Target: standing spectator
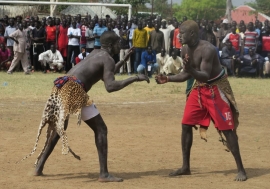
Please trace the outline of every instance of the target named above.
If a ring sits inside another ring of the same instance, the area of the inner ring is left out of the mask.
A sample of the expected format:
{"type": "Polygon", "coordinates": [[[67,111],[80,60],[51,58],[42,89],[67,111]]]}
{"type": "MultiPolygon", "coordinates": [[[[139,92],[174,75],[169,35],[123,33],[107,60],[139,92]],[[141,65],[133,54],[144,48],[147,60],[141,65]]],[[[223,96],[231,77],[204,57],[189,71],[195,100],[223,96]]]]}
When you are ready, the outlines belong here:
{"type": "Polygon", "coordinates": [[[179,40],[180,30],[180,25],[181,27],[180,23],[178,26],[179,27],[174,30],[173,43],[173,47],[174,51],[178,54],[176,55],[179,56],[181,55],[181,51],[182,45],[179,40]]]}
{"type": "Polygon", "coordinates": [[[68,36],[68,24],[66,19],[63,19],[62,22],[62,24],[57,27],[56,28],[56,47],[60,52],[64,60],[64,62],[67,62],[67,58],[68,44],[69,39],[68,36]]]}
{"type": "Polygon", "coordinates": [[[33,65],[32,72],[37,71],[43,70],[42,69],[40,62],[39,63],[38,58],[39,54],[44,52],[45,51],[44,42],[46,38],[46,32],[44,28],[42,27],[41,26],[41,22],[39,21],[35,21],[35,28],[32,30],[32,34],[31,39],[33,42],[33,65]]]}
{"type": "Polygon", "coordinates": [[[78,28],[76,28],[76,21],[72,21],[72,27],[69,27],[68,30],[67,35],[69,39],[68,46],[67,62],[65,66],[65,71],[68,72],[72,67],[71,59],[72,57],[72,52],[74,57],[74,58],[78,56],[80,52],[80,46],[79,42],[81,35],[81,30],[78,28]]]}
{"type": "Polygon", "coordinates": [[[60,72],[63,67],[63,58],[60,52],[61,51],[56,50],[56,46],[52,44],[50,50],[48,50],[44,52],[39,55],[39,60],[44,67],[44,73],[50,72],[49,71],[49,69],[52,69],[55,73],[57,69],[60,72]]]}
{"type": "Polygon", "coordinates": [[[24,35],[26,38],[26,48],[25,53],[27,54],[28,64],[28,69],[31,69],[31,59],[30,55],[31,39],[31,32],[32,32],[30,28],[27,25],[27,23],[24,19],[22,22],[23,27],[23,31],[24,35]]]}
{"type": "Polygon", "coordinates": [[[87,42],[85,34],[86,34],[87,27],[85,21],[85,19],[84,19],[79,23],[81,23],[79,28],[81,29],[81,33],[80,44],[80,51],[82,48],[86,49],[86,44],[87,42]]]}
{"type": "Polygon", "coordinates": [[[228,74],[234,76],[235,76],[235,71],[237,67],[237,59],[239,55],[236,50],[233,46],[231,41],[228,39],[226,42],[226,47],[225,45],[222,49],[221,60],[221,65],[222,65],[227,68],[228,74]]]}
{"type": "Polygon", "coordinates": [[[147,50],[144,51],[141,56],[141,62],[137,69],[137,71],[139,74],[143,74],[148,75],[149,78],[152,78],[152,74],[156,71],[157,71],[159,67],[157,62],[156,64],[156,53],[153,51],[151,46],[148,46],[147,50]]]}
{"type": "Polygon", "coordinates": [[[86,52],[90,53],[91,52],[92,52],[94,48],[95,38],[93,34],[94,24],[94,22],[92,21],[90,21],[89,26],[86,30],[85,36],[87,41],[86,48],[86,52]]]}
{"type": "Polygon", "coordinates": [[[1,43],[5,44],[5,40],[4,33],[5,30],[3,25],[0,25],[0,44],[3,44],[1,43]]]}
{"type": "Polygon", "coordinates": [[[26,51],[26,37],[23,32],[23,28],[22,24],[18,24],[18,29],[9,35],[9,39],[15,41],[13,48],[14,52],[14,58],[8,71],[7,72],[8,74],[12,74],[13,70],[17,65],[19,62],[20,60],[25,74],[30,74],[28,70],[28,59],[26,51]]]}
{"type": "Polygon", "coordinates": [[[94,48],[96,49],[100,49],[101,47],[100,40],[100,36],[106,31],[108,31],[108,28],[104,26],[103,27],[103,23],[102,19],[98,19],[98,25],[94,27],[94,32],[93,32],[95,39],[94,48]]]}
{"type": "MultiPolygon", "coordinates": [[[[137,29],[132,27],[135,25],[130,21],[128,21],[127,27],[129,31],[129,46],[132,47],[133,46],[132,42],[134,30],[137,29]]],[[[135,26],[137,27],[137,25],[135,26]]]]}
{"type": "Polygon", "coordinates": [[[176,28],[177,30],[178,26],[178,22],[174,22],[174,28],[175,29],[171,30],[170,35],[170,40],[169,38],[170,44],[169,56],[171,56],[171,54],[173,50],[173,46],[174,36],[174,32],[176,28]]]}
{"type": "Polygon", "coordinates": [[[164,19],[162,20],[161,21],[161,26],[160,31],[163,32],[164,35],[165,49],[166,52],[169,53],[170,44],[169,40],[170,36],[170,32],[171,30],[166,26],[167,24],[166,20],[164,19]]]}
{"type": "Polygon", "coordinates": [[[156,23],[154,28],[156,29],[152,31],[151,30],[150,34],[148,46],[151,46],[153,50],[154,51],[156,52],[154,53],[161,53],[161,49],[165,47],[164,36],[163,32],[162,32],[158,29],[160,29],[160,24],[156,23]]]}
{"type": "MultiPolygon", "coordinates": [[[[123,60],[126,55],[128,54],[130,46],[129,48],[129,31],[126,26],[126,23],[124,22],[123,21],[122,28],[119,32],[120,38],[120,60],[123,60]]],[[[128,65],[126,65],[127,67],[128,75],[131,75],[131,69],[130,58],[129,58],[126,63],[128,65]]],[[[124,73],[123,72],[123,69],[125,65],[121,66],[120,70],[120,74],[124,73]]]]}
{"type": "Polygon", "coordinates": [[[147,26],[143,28],[147,31],[147,43],[150,37],[150,32],[154,30],[155,28],[153,26],[152,20],[150,20],[147,22],[147,26]]]}
{"type": "Polygon", "coordinates": [[[76,25],[76,28],[80,28],[81,26],[81,14],[77,14],[76,18],[75,19],[76,23],[77,21],[76,25]]]}
{"type": "Polygon", "coordinates": [[[270,26],[266,25],[264,30],[262,32],[260,37],[262,42],[262,56],[264,57],[268,56],[266,55],[269,54],[270,50],[270,26]]]}
{"type": "Polygon", "coordinates": [[[14,42],[13,40],[9,38],[9,35],[15,31],[16,31],[16,26],[14,24],[14,20],[12,17],[9,21],[9,26],[6,27],[5,30],[4,36],[7,40],[7,48],[9,48],[13,56],[13,50],[14,52],[13,48],[14,42]]]}
{"type": "Polygon", "coordinates": [[[48,24],[45,29],[46,29],[46,44],[45,49],[48,50],[50,49],[51,45],[55,45],[56,43],[56,27],[57,26],[53,25],[52,19],[50,18],[47,20],[48,24]]]}
{"type": "Polygon", "coordinates": [[[172,54],[172,56],[168,58],[168,59],[165,64],[163,68],[166,75],[174,75],[180,73],[180,72],[183,67],[183,62],[181,57],[177,56],[178,51],[173,51],[172,54]]]}
{"type": "Polygon", "coordinates": [[[213,24],[209,23],[207,24],[206,24],[205,28],[200,31],[203,31],[199,34],[201,34],[200,37],[201,40],[205,40],[209,42],[215,46],[216,46],[216,42],[215,40],[216,38],[212,30],[212,25],[213,24]]]}
{"type": "Polygon", "coordinates": [[[222,49],[224,45],[223,45],[222,41],[229,32],[230,34],[230,30],[228,28],[228,19],[224,19],[222,23],[222,27],[219,29],[217,39],[218,37],[219,43],[219,47],[220,51],[222,49]]]}
{"type": "Polygon", "coordinates": [[[216,23],[213,23],[213,34],[215,35],[216,47],[219,47],[219,41],[217,35],[218,37],[218,28],[216,23]]]}
{"type": "Polygon", "coordinates": [[[138,28],[134,30],[133,39],[133,47],[135,47],[135,56],[134,69],[134,73],[136,73],[137,68],[141,61],[141,57],[142,53],[145,49],[147,46],[147,32],[146,30],[142,28],[142,22],[139,22],[138,24],[138,28]]]}
{"type": "Polygon", "coordinates": [[[164,48],[162,50],[161,48],[161,53],[157,54],[156,56],[156,60],[159,66],[159,73],[163,74],[164,72],[165,74],[164,69],[165,68],[163,68],[169,57],[169,56],[166,52],[164,48]]]}
{"type": "Polygon", "coordinates": [[[171,31],[175,29],[174,22],[171,20],[169,20],[168,23],[168,27],[171,31]]]}
{"type": "Polygon", "coordinates": [[[224,43],[228,42],[226,41],[229,40],[236,51],[236,54],[239,56],[241,53],[241,38],[240,34],[236,33],[236,26],[234,25],[232,25],[231,29],[231,33],[227,34],[225,38],[224,38],[222,42],[224,43]]]}
{"type": "Polygon", "coordinates": [[[6,70],[8,70],[9,69],[12,58],[10,50],[6,48],[6,47],[4,43],[0,43],[0,68],[6,70]]]}
{"type": "Polygon", "coordinates": [[[244,49],[244,54],[249,54],[249,50],[250,48],[254,48],[256,53],[257,47],[257,40],[259,36],[257,32],[255,31],[254,30],[254,26],[253,22],[249,22],[248,24],[247,31],[245,31],[244,49]]]}
{"type": "Polygon", "coordinates": [[[118,21],[115,28],[113,30],[119,37],[120,35],[119,33],[121,29],[121,25],[120,21],[118,21]]]}

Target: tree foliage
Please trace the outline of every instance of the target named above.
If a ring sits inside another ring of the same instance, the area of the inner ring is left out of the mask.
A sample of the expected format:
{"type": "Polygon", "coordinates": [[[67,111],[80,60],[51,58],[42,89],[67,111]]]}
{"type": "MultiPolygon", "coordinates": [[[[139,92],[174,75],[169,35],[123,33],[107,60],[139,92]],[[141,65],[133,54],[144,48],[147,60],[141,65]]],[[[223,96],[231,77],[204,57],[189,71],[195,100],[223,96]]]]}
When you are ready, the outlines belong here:
{"type": "Polygon", "coordinates": [[[153,8],[154,12],[156,12],[160,14],[163,18],[170,16],[171,13],[169,12],[171,11],[170,8],[170,7],[167,0],[153,0],[153,5],[154,3],[153,8]]]}
{"type": "Polygon", "coordinates": [[[188,19],[193,19],[195,20],[197,18],[202,19],[202,18],[211,20],[215,20],[219,18],[224,16],[226,11],[226,0],[183,0],[181,5],[174,5],[173,9],[173,13],[176,18],[180,20],[182,20],[183,15],[188,17],[188,19]]]}
{"type": "Polygon", "coordinates": [[[248,5],[255,9],[257,10],[255,11],[258,11],[267,15],[270,16],[270,4],[269,0],[256,0],[255,2],[245,3],[248,5]]]}

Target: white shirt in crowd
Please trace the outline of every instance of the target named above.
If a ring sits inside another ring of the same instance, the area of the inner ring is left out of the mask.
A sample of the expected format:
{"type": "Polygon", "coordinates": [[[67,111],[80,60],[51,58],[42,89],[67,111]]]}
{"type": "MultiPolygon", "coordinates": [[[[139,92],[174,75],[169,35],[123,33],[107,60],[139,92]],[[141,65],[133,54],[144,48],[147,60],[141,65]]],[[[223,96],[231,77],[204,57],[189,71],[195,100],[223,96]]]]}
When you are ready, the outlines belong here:
{"type": "MultiPolygon", "coordinates": [[[[68,30],[67,35],[81,36],[81,30],[78,28],[74,29],[73,27],[69,27],[68,30]]],[[[69,38],[68,45],[77,46],[81,45],[80,44],[79,41],[81,40],[77,38],[69,38]]]]}
{"type": "Polygon", "coordinates": [[[156,56],[156,60],[158,64],[160,69],[160,73],[164,73],[164,69],[163,68],[165,64],[169,58],[169,55],[167,54],[165,54],[162,58],[161,53],[158,53],[156,56]]]}
{"type": "Polygon", "coordinates": [[[90,53],[86,52],[86,56],[84,58],[81,52],[80,55],[79,53],[78,57],[81,61],[82,60],[86,58],[90,53]]]}
{"type": "Polygon", "coordinates": [[[63,58],[61,54],[57,49],[55,53],[54,53],[50,50],[48,50],[44,52],[39,55],[39,60],[45,67],[47,63],[51,67],[49,68],[54,69],[54,66],[57,66],[59,70],[63,67],[63,62],[64,62],[63,58]]]}
{"type": "Polygon", "coordinates": [[[165,64],[163,68],[165,73],[168,74],[176,74],[180,73],[180,72],[183,67],[183,62],[181,57],[177,56],[176,59],[173,59],[173,57],[169,57],[165,64]]]}

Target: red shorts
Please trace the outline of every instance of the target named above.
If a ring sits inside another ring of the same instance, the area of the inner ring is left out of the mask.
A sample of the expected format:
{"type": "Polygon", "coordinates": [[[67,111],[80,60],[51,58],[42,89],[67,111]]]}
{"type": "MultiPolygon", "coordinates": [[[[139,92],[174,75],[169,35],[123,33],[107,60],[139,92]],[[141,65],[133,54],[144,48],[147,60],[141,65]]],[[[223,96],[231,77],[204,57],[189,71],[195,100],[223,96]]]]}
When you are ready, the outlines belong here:
{"type": "Polygon", "coordinates": [[[208,127],[211,119],[214,123],[215,127],[219,130],[229,130],[234,129],[233,117],[229,102],[223,93],[219,90],[217,86],[211,86],[215,96],[212,97],[211,92],[211,88],[208,86],[204,86],[202,87],[193,89],[190,94],[187,100],[185,108],[184,115],[182,120],[182,124],[194,126],[192,125],[199,125],[208,127]],[[199,97],[200,94],[200,99],[199,97]]]}

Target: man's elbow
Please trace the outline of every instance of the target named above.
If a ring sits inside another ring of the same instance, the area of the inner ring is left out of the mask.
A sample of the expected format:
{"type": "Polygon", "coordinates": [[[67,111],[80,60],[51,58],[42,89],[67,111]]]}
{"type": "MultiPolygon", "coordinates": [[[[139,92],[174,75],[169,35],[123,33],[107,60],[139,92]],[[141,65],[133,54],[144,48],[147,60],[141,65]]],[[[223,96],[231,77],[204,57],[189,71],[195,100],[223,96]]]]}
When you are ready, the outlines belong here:
{"type": "Polygon", "coordinates": [[[109,84],[110,85],[105,85],[105,87],[108,93],[110,93],[116,91],[114,86],[113,86],[109,84]]]}

